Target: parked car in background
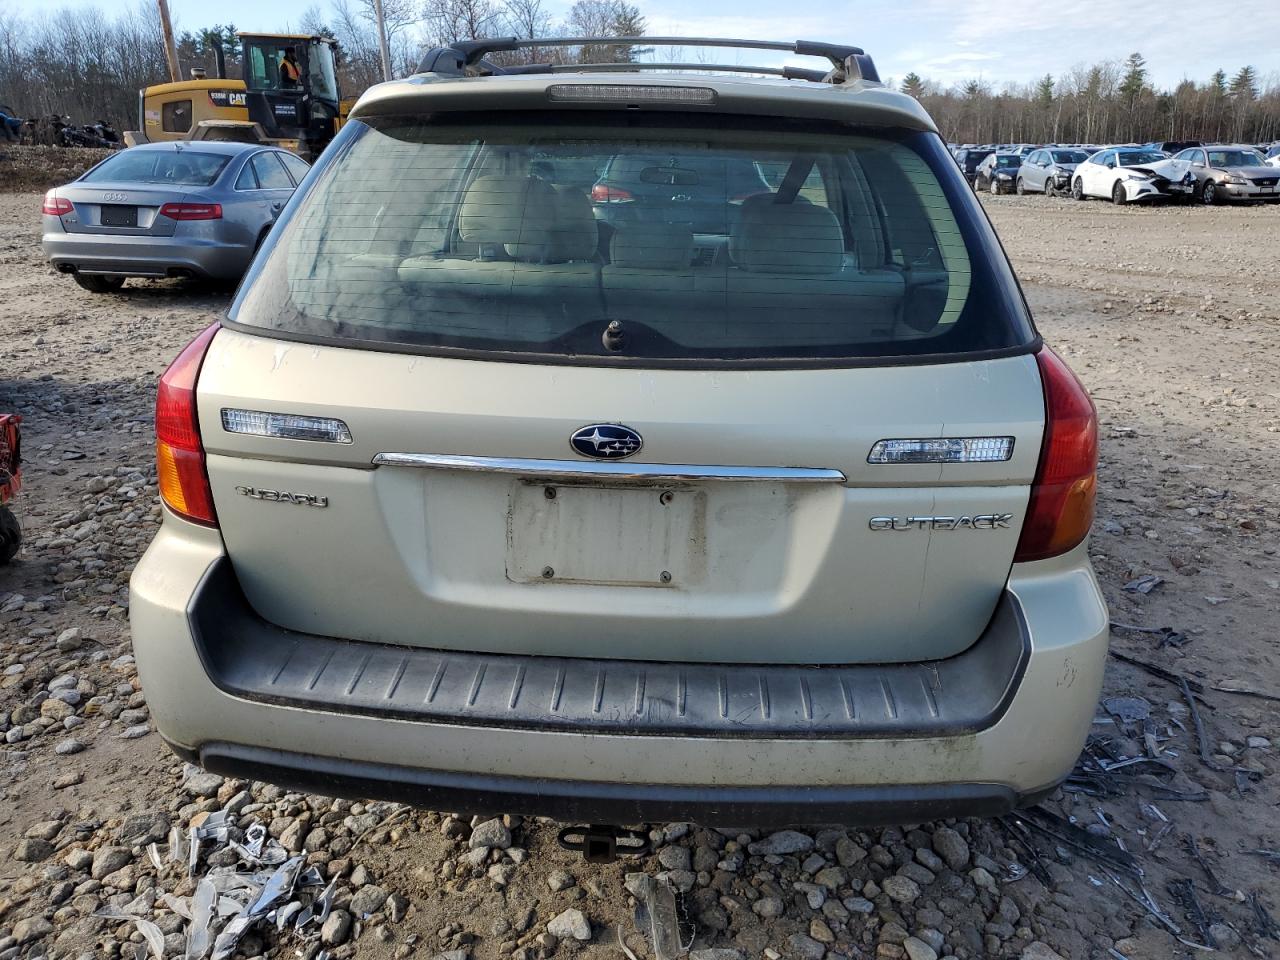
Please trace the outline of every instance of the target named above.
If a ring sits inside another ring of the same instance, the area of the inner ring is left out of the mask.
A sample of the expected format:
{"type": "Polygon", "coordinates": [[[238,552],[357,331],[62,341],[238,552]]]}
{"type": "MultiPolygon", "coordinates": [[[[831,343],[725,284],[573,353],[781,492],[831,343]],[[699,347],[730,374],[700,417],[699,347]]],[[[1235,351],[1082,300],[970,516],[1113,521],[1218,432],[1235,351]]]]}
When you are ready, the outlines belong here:
{"type": "Polygon", "coordinates": [[[1018,194],[1029,192],[1041,192],[1049,196],[1069,190],[1072,172],[1089,157],[1083,150],[1069,148],[1049,147],[1033,151],[1024,160],[1016,176],[1015,189],[1018,194]]]}
{"type": "Polygon", "coordinates": [[[1280,144],[1276,144],[1268,148],[1265,155],[1265,163],[1269,166],[1280,167],[1280,144]]]}
{"type": "Polygon", "coordinates": [[[674,202],[679,213],[694,233],[726,233],[745,201],[758,194],[767,193],[772,189],[757,165],[749,160],[703,155],[695,151],[670,150],[666,152],[635,152],[603,161],[604,171],[589,191],[596,218],[617,227],[653,218],[656,210],[667,208],[674,202]]]}
{"type": "Polygon", "coordinates": [[[964,175],[967,182],[972,183],[979,165],[995,152],[988,148],[962,148],[956,156],[956,161],[964,175]]]}
{"type": "Polygon", "coordinates": [[[1175,155],[1175,162],[1195,178],[1195,193],[1206,205],[1235,200],[1280,201],[1280,170],[1268,165],[1263,155],[1254,148],[1247,146],[1215,146],[1189,148],[1175,155]]]}
{"type": "Polygon", "coordinates": [[[1198,140],[1172,140],[1168,141],[1158,141],[1145,144],[1146,148],[1158,151],[1170,156],[1188,148],[1201,146],[1202,142],[1198,140]]]}
{"type": "Polygon", "coordinates": [[[978,165],[972,181],[974,192],[986,190],[993,194],[1013,193],[1015,179],[1022,162],[1022,157],[1014,153],[994,153],[987,157],[978,165]]]}
{"type": "Polygon", "coordinates": [[[255,143],[199,141],[143,144],[112,155],[70,183],[48,191],[43,202],[43,250],[58,272],[71,275],[81,287],[99,294],[119,289],[127,277],[179,277],[235,280],[242,276],[261,242],[310,167],[293,153],[255,143]]]}
{"type": "Polygon", "coordinates": [[[838,44],[765,44],[832,64],[801,83],[674,67],[639,78],[591,69],[468,76],[466,58],[540,42],[494,40],[429,52],[421,77],[376,85],[362,96],[256,258],[225,318],[198,335],[161,378],[157,392],[157,461],[164,522],[132,575],[129,610],[134,651],[154,726],[180,755],[220,774],[446,810],[542,815],[597,825],[692,821],[720,826],[896,822],[998,814],[1043,797],[1071,772],[1092,725],[1108,652],[1108,612],[1087,551],[1096,482],[1097,420],[1084,386],[1041,340],[998,240],[918,101],[872,82],[871,60],[838,44]],[[628,171],[610,188],[651,187],[644,219],[604,224],[582,171],[628,171]],[[708,171],[722,192],[702,233],[687,210],[708,171]],[[749,166],[758,171],[734,216],[724,214],[730,181],[749,166]]]}
{"type": "Polygon", "coordinates": [[[1116,205],[1132,202],[1191,198],[1195,188],[1195,177],[1182,166],[1159,152],[1146,149],[1121,147],[1101,150],[1078,165],[1072,176],[1072,196],[1079,201],[1092,197],[1111,199],[1116,205]]]}

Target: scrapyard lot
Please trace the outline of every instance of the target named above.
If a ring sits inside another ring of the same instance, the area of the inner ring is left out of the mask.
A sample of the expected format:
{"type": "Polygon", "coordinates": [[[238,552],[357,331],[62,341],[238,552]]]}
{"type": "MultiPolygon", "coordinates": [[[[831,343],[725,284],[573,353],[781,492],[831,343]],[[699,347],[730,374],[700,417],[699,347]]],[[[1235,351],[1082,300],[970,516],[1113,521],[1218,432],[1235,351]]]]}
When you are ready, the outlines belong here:
{"type": "MultiPolygon", "coordinates": [[[[37,194],[0,194],[0,408],[25,415],[26,486],[15,505],[28,534],[18,562],[0,572],[0,864],[0,957],[134,957],[145,939],[129,915],[153,922],[165,957],[183,957],[193,925],[182,916],[201,879],[246,867],[219,832],[217,812],[228,808],[238,829],[258,821],[281,846],[337,880],[326,922],[253,925],[234,956],[429,957],[624,958],[619,932],[637,958],[656,954],[636,932],[626,872],[669,873],[696,927],[695,960],[981,957],[1164,958],[1207,955],[1178,941],[1217,945],[1219,957],[1280,956],[1280,839],[1277,782],[1280,703],[1222,687],[1280,695],[1280,560],[1280,371],[1280,285],[1275,208],[1121,208],[1031,197],[983,199],[1020,274],[1042,330],[1094,392],[1102,425],[1101,493],[1092,551],[1116,622],[1154,631],[1115,630],[1112,650],[1169,672],[1165,678],[1113,657],[1089,771],[1043,806],[1088,832],[1051,820],[972,821],[883,830],[813,830],[773,837],[656,824],[656,856],[595,867],[558,848],[555,825],[512,819],[478,828],[451,815],[298,795],[264,784],[223,781],[183,767],[152,731],[129,653],[127,577],[160,520],[152,464],[151,406],[157,377],[180,348],[225,308],[229,292],[132,280],[119,295],[93,296],[50,270],[39,250],[37,194]],[[174,826],[184,839],[213,812],[195,871],[170,858],[174,826]],[[1175,675],[1204,691],[1192,711],[1175,675]]],[[[309,904],[322,887],[298,887],[286,900],[309,904]]],[[[225,909],[239,909],[249,894],[230,888],[225,909]]]]}

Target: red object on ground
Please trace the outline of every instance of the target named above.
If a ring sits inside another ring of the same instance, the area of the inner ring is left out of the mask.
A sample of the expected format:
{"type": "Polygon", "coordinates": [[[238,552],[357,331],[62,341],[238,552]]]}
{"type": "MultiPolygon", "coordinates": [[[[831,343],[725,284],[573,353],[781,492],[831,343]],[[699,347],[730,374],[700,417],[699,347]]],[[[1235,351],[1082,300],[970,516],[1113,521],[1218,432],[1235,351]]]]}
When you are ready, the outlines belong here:
{"type": "Polygon", "coordinates": [[[0,505],[5,504],[15,496],[21,487],[20,424],[22,418],[16,414],[0,414],[0,505]]]}

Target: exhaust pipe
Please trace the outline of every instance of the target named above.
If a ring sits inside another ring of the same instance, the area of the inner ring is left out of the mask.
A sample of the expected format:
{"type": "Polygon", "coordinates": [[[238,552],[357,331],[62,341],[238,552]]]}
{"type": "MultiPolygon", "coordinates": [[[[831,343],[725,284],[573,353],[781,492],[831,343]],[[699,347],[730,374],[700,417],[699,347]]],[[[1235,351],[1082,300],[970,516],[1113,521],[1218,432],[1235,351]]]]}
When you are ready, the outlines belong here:
{"type": "Polygon", "coordinates": [[[65,274],[74,274],[77,272],[77,268],[74,264],[68,263],[60,263],[56,264],[56,271],[65,274]]]}
{"type": "Polygon", "coordinates": [[[215,62],[215,74],[218,79],[226,79],[226,69],[225,54],[221,38],[213,44],[213,50],[215,62]]]}

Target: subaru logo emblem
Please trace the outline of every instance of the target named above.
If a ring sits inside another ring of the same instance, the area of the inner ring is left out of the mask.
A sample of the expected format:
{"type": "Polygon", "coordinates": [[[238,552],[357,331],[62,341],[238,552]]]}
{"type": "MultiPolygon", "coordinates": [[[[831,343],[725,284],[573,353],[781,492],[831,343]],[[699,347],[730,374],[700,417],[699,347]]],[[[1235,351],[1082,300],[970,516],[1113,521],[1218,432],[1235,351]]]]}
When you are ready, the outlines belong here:
{"type": "Polygon", "coordinates": [[[626,458],[636,453],[642,448],[643,440],[637,432],[628,427],[618,424],[599,423],[585,426],[576,431],[570,438],[571,447],[581,455],[597,459],[614,460],[626,458]]]}

